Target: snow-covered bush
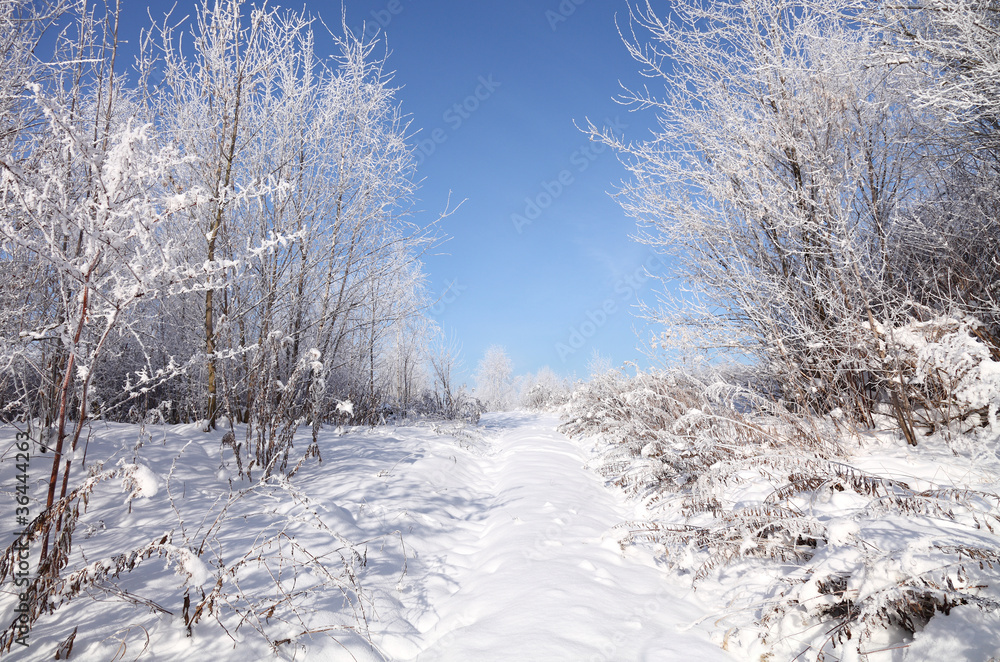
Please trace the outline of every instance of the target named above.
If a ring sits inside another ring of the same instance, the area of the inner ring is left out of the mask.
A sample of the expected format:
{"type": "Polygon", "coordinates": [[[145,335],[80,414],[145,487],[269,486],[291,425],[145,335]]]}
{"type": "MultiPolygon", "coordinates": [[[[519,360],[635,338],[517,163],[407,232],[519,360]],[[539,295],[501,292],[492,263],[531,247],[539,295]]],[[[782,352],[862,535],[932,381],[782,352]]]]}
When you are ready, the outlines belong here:
{"type": "Polygon", "coordinates": [[[932,433],[938,425],[946,427],[956,421],[969,428],[988,424],[995,429],[997,410],[1000,400],[1000,352],[986,344],[981,338],[979,322],[972,318],[937,317],[926,322],[914,322],[894,329],[888,334],[899,361],[904,367],[909,392],[919,405],[913,411],[932,433]]]}
{"type": "Polygon", "coordinates": [[[676,0],[668,11],[640,2],[631,17],[624,44],[651,83],[628,91],[622,98],[637,110],[651,109],[658,119],[653,134],[636,140],[607,127],[588,126],[589,134],[617,151],[631,174],[618,194],[624,210],[638,222],[638,240],[665,255],[662,297],[645,312],[662,326],[657,343],[674,349],[679,338],[690,347],[731,353],[767,371],[784,399],[819,415],[836,410],[863,426],[893,387],[892,370],[880,357],[871,319],[898,318],[907,307],[895,284],[887,236],[895,231],[898,214],[915,195],[927,170],[912,142],[920,122],[907,96],[915,78],[912,59],[894,57],[890,66],[878,49],[886,37],[867,16],[875,6],[850,0],[760,1],[676,0]]]}
{"type": "Polygon", "coordinates": [[[423,390],[420,398],[411,402],[409,407],[392,407],[387,409],[383,417],[377,423],[382,424],[402,424],[419,420],[461,420],[474,424],[478,422],[484,409],[482,403],[468,392],[464,386],[450,388],[446,393],[423,390]]]}
{"type": "MultiPolygon", "coordinates": [[[[902,645],[938,614],[949,615],[953,608],[961,606],[988,612],[1000,610],[1000,593],[995,586],[1000,565],[1000,533],[996,494],[956,488],[940,488],[917,491],[906,484],[883,480],[875,494],[854,493],[860,507],[840,512],[828,512],[811,518],[823,527],[816,546],[804,563],[781,579],[782,587],[762,610],[763,643],[794,656],[806,651],[805,659],[824,659],[824,652],[835,659],[850,659],[850,654],[902,645]]],[[[830,481],[809,492],[808,498],[824,497],[843,485],[830,481]]]]}
{"type": "MultiPolygon", "coordinates": [[[[915,447],[900,448],[886,432],[886,448],[908,459],[868,463],[830,418],[803,418],[745,388],[705,382],[678,374],[640,374],[634,377],[608,372],[576,391],[567,409],[564,432],[595,437],[601,451],[598,471],[645,505],[646,517],[622,524],[622,544],[653,544],[670,567],[727,605],[725,644],[768,659],[844,660],[882,646],[898,645],[922,629],[935,614],[947,614],[957,606],[991,612],[1000,607],[997,572],[1000,559],[1000,500],[993,485],[977,483],[970,474],[955,480],[932,464],[915,478],[910,465],[929,464],[915,447]]],[[[937,435],[920,445],[951,454],[950,447],[937,435]]]]}
{"type": "Polygon", "coordinates": [[[460,372],[463,362],[461,357],[462,349],[455,335],[447,336],[441,334],[427,350],[427,357],[433,380],[433,387],[425,392],[418,413],[427,416],[441,417],[452,420],[461,418],[473,423],[478,422],[481,413],[484,409],[483,403],[469,392],[465,385],[457,381],[456,373],[460,372]]]}
{"type": "Polygon", "coordinates": [[[572,436],[596,436],[605,447],[601,472],[633,496],[658,499],[664,494],[690,485],[716,463],[758,456],[770,450],[795,446],[826,456],[830,453],[829,443],[810,429],[801,425],[779,408],[748,390],[718,382],[709,385],[681,373],[642,373],[630,378],[614,370],[597,377],[574,392],[567,406],[562,431],[572,436]],[[772,418],[783,413],[780,434],[771,425],[752,420],[741,412],[755,412],[772,418]]]}
{"type": "Polygon", "coordinates": [[[997,494],[952,482],[905,481],[893,472],[866,470],[846,459],[823,459],[794,451],[715,465],[684,495],[658,512],[654,521],[627,525],[626,541],[649,541],[663,546],[664,557],[679,570],[691,573],[695,585],[725,582],[729,594],[735,596],[734,584],[759,585],[759,591],[736,599],[744,614],[729,618],[731,643],[786,659],[850,659],[860,652],[902,644],[938,613],[948,614],[954,606],[965,605],[992,613],[1000,606],[995,563],[1000,559],[1000,520],[997,494]]]}
{"type": "Polygon", "coordinates": [[[516,380],[519,392],[518,401],[520,406],[530,410],[542,411],[555,409],[563,405],[568,401],[571,394],[571,389],[568,381],[559,377],[549,367],[544,367],[536,373],[522,376],[516,380]]]}

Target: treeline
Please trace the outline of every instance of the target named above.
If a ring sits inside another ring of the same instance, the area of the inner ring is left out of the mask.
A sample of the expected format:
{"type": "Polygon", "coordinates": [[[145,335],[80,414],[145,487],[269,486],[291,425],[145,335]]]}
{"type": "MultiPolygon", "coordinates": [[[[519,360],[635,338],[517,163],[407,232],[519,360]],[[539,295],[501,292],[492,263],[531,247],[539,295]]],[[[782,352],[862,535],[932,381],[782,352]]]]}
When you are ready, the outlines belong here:
{"type": "MultiPolygon", "coordinates": [[[[258,503],[309,504],[287,479],[319,452],[318,431],[326,421],[367,423],[413,409],[440,412],[443,400],[425,368],[427,340],[435,335],[420,257],[436,240],[435,226],[421,227],[408,218],[415,186],[409,134],[378,40],[353,34],[342,20],[336,33],[302,11],[230,0],[200,2],[190,17],[166,16],[138,34],[127,34],[115,6],[59,0],[0,0],[0,421],[18,428],[18,528],[0,556],[0,580],[14,588],[17,609],[0,632],[0,652],[22,644],[36,622],[82,594],[100,594],[150,558],[167,558],[185,578],[173,606],[189,637],[199,622],[237,616],[226,632],[248,625],[281,656],[271,623],[302,623],[313,603],[293,586],[305,571],[323,576],[319,591],[342,596],[366,638],[365,598],[358,577],[362,554],[317,518],[313,532],[333,540],[330,554],[309,552],[289,534],[289,512],[258,503]],[[210,512],[196,513],[215,522],[206,529],[185,528],[179,508],[167,509],[163,532],[144,540],[86,542],[101,526],[75,537],[101,493],[119,483],[134,497],[155,495],[159,480],[139,458],[141,430],[130,452],[112,460],[88,443],[94,418],[114,421],[188,423],[219,429],[221,462],[236,466],[210,512]],[[223,547],[222,527],[248,525],[238,508],[252,509],[253,536],[236,535],[223,547]],[[297,429],[312,426],[304,439],[293,449],[297,429]],[[272,582],[247,581],[248,574],[261,572],[272,582]],[[30,456],[41,473],[26,477],[30,456]]],[[[59,647],[68,656],[76,631],[59,647]]]]}
{"type": "Polygon", "coordinates": [[[134,421],[151,418],[216,426],[222,417],[269,435],[276,426],[326,420],[340,401],[351,400],[356,420],[365,421],[426,398],[422,349],[432,331],[420,255],[435,238],[433,228],[419,227],[406,218],[414,188],[414,166],[407,130],[378,42],[352,34],[345,24],[332,38],[337,55],[323,58],[316,51],[318,21],[303,12],[271,7],[251,8],[236,0],[201,4],[186,21],[170,15],[127,40],[139,49],[134,68],[123,53],[119,15],[68,2],[27,3],[5,0],[0,5],[3,44],[0,62],[0,201],[0,418],[39,421],[56,447],[89,416],[134,421]]]}
{"type": "MultiPolygon", "coordinates": [[[[324,421],[368,422],[417,405],[434,408],[441,402],[424,370],[426,340],[434,331],[419,258],[435,240],[435,227],[419,227],[407,218],[415,185],[409,134],[377,41],[353,34],[343,21],[330,35],[335,56],[318,56],[318,21],[302,11],[247,6],[239,0],[203,1],[189,17],[166,16],[137,35],[125,35],[118,8],[61,0],[0,0],[0,422],[12,422],[28,440],[19,458],[49,451],[44,481],[18,486],[22,530],[0,557],[0,580],[11,580],[33,562],[27,585],[17,577],[22,608],[0,637],[2,651],[40,618],[74,597],[134,569],[143,560],[164,556],[182,565],[203,554],[210,534],[196,545],[183,526],[94,565],[83,564],[73,533],[97,485],[117,480],[136,488],[150,470],[138,464],[139,437],[131,461],[105,468],[106,457],[87,457],[90,420],[185,423],[223,429],[221,450],[235,455],[238,481],[258,481],[228,498],[216,521],[240,498],[269,490],[288,492],[287,480],[308,458],[319,455],[317,434],[324,421]],[[295,432],[311,424],[313,438],[292,452],[295,432]]],[[[187,631],[227,600],[221,579],[209,594],[185,584],[183,618],[187,631]]],[[[302,562],[262,531],[259,550],[244,557],[281,569],[302,562]]],[[[360,596],[350,560],[344,557],[344,584],[312,555],[333,589],[360,596]]],[[[279,602],[243,610],[269,614],[290,598],[276,578],[279,602]]],[[[218,558],[220,573],[236,578],[242,562],[218,558]]],[[[266,590],[246,603],[262,604],[266,590]]]]}
{"type": "MultiPolygon", "coordinates": [[[[634,175],[619,191],[623,206],[640,223],[640,239],[672,257],[673,272],[664,275],[666,294],[648,313],[664,324],[663,345],[698,353],[733,352],[755,368],[760,389],[805,413],[841,415],[861,426],[872,426],[878,414],[890,413],[911,445],[918,442],[919,429],[933,429],[957,417],[993,418],[999,396],[975,398],[957,410],[948,395],[958,387],[964,354],[957,350],[944,373],[927,348],[950,334],[981,344],[995,360],[1000,354],[1000,4],[959,0],[897,4],[849,0],[749,1],[685,0],[658,14],[647,2],[633,9],[628,46],[646,75],[664,82],[625,97],[626,104],[655,110],[660,122],[652,140],[631,142],[593,125],[590,133],[618,150],[634,175]]],[[[963,364],[972,368],[983,359],[977,354],[963,364]]]]}

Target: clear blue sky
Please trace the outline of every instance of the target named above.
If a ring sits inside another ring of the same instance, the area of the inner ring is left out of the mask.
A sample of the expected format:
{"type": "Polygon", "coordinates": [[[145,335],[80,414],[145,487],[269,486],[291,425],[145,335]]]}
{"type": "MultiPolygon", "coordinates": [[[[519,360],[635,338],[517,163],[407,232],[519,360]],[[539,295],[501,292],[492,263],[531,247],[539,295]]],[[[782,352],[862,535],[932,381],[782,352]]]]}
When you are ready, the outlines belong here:
{"type": "MultiPolygon", "coordinates": [[[[614,153],[588,141],[575,125],[586,120],[618,123],[629,137],[645,139],[652,116],[631,113],[614,101],[622,82],[632,85],[644,83],[618,34],[614,18],[627,25],[628,3],[621,0],[344,0],[349,25],[360,32],[363,21],[387,40],[401,107],[410,117],[420,165],[416,222],[430,223],[444,210],[450,193],[452,204],[466,201],[441,227],[450,240],[424,261],[431,289],[440,300],[431,312],[442,328],[462,342],[465,372],[469,374],[490,344],[504,345],[518,375],[548,366],[562,375],[583,377],[593,349],[619,364],[628,360],[648,363],[636,348],[646,324],[632,315],[639,296],[651,299],[654,282],[641,278],[643,264],[657,257],[628,237],[636,228],[609,194],[627,174],[614,153]]],[[[341,3],[306,1],[305,8],[332,27],[340,24],[341,3]]],[[[146,23],[144,3],[125,0],[129,32],[146,23]]],[[[171,4],[151,5],[150,14],[159,18],[171,4]]],[[[173,15],[188,11],[183,1],[173,15]]],[[[297,8],[303,3],[273,2],[297,8]]]]}
{"type": "MultiPolygon", "coordinates": [[[[627,25],[626,0],[464,0],[457,2],[422,0],[347,0],[348,24],[379,27],[387,38],[403,110],[411,114],[420,161],[420,216],[428,221],[444,207],[450,190],[453,201],[466,200],[460,210],[443,224],[451,240],[425,263],[434,291],[441,296],[453,281],[457,286],[432,312],[444,329],[453,330],[463,345],[466,368],[471,370],[490,343],[505,346],[519,374],[547,365],[561,374],[583,376],[593,348],[616,362],[645,361],[636,348],[643,323],[632,315],[638,289],[649,298],[654,283],[632,278],[654,254],[629,239],[635,225],[608,194],[626,174],[615,154],[591,142],[575,127],[588,117],[597,122],[619,122],[627,135],[644,139],[650,115],[630,113],[614,101],[622,83],[643,83],[618,34],[614,18],[627,25]]],[[[310,10],[325,13],[324,7],[311,3],[310,10]]]]}

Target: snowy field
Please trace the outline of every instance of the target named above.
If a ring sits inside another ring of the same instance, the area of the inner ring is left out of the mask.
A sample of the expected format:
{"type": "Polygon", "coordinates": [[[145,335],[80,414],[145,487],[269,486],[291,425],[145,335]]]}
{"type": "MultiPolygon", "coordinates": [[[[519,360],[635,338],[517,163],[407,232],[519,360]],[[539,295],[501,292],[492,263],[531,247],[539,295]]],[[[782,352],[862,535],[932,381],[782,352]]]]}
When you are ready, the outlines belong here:
{"type": "MultiPolygon", "coordinates": [[[[691,589],[691,572],[668,571],[651,545],[620,545],[627,523],[664,517],[608,486],[596,471],[601,444],[560,434],[555,415],[509,413],[486,415],[478,426],[448,422],[395,427],[328,429],[319,437],[323,462],[307,461],[290,481],[239,482],[230,451],[220,452],[222,432],[204,433],[192,426],[93,425],[87,453],[120,472],[97,485],[76,528],[67,575],[81,580],[81,593],[31,629],[29,648],[14,646],[10,659],[50,660],[72,634],[72,660],[525,660],[662,661],[762,659],[753,605],[773,592],[785,571],[744,563],[721,570],[691,589]],[[104,562],[165,537],[169,544],[121,576],[92,580],[104,562]],[[187,634],[186,618],[213,588],[217,599],[187,634]]],[[[826,527],[828,543],[817,552],[807,572],[855,571],[849,582],[871,586],[893,581],[871,569],[921,564],[927,545],[955,544],[972,534],[991,545],[997,534],[928,516],[911,521],[867,516],[871,505],[849,492],[811,501],[809,508],[826,527]],[[890,564],[860,565],[854,544],[860,535],[869,547],[881,546],[890,564]]],[[[854,468],[929,490],[950,486],[994,492],[1000,463],[994,453],[957,453],[930,440],[917,450],[871,436],[851,461],[854,468]]],[[[870,655],[840,657],[875,662],[987,662],[1000,656],[1000,618],[959,604],[948,615],[938,614],[912,639],[888,633],[870,655]]],[[[32,457],[33,511],[40,509],[50,455],[32,457]]],[[[750,480],[735,487],[730,497],[747,503],[766,498],[767,480],[750,480]]],[[[15,485],[13,453],[7,451],[0,466],[4,486],[15,485]]],[[[818,578],[798,589],[799,600],[822,599],[815,589],[818,578]]],[[[14,429],[0,429],[4,449],[13,447],[14,429]]],[[[6,517],[1,531],[9,540],[15,518],[6,517]]],[[[7,592],[2,609],[10,615],[15,598],[7,592]]],[[[5,488],[3,497],[14,503],[14,491],[5,488]]]]}
{"type": "MultiPolygon", "coordinates": [[[[487,415],[475,429],[452,423],[393,428],[351,428],[342,436],[329,429],[321,438],[322,462],[308,461],[288,485],[262,488],[234,500],[229,487],[234,467],[220,468],[220,432],[205,434],[191,426],[149,427],[137,453],[138,426],[95,424],[87,454],[142,465],[130,487],[139,494],[130,500],[120,478],[99,485],[75,531],[72,569],[135,548],[168,532],[177,548],[203,548],[199,559],[176,552],[170,560],[154,556],[115,581],[101,581],[31,630],[29,649],[12,650],[11,659],[48,660],[76,628],[71,660],[252,660],[273,658],[256,624],[273,640],[284,658],[306,660],[733,660],[707,633],[712,621],[683,581],[671,581],[646,550],[620,547],[614,526],[636,515],[633,507],[587,467],[588,446],[558,433],[555,416],[513,413],[487,415]],[[204,619],[187,638],[182,615],[185,582],[211,590],[221,561],[231,568],[238,558],[249,559],[222,591],[220,621],[204,619]],[[277,576],[298,606],[296,615],[280,604],[270,618],[246,616],[254,592],[266,594],[277,576]],[[349,567],[361,585],[361,600],[349,588],[350,603],[308,562],[294,569],[288,559],[315,555],[334,575],[349,567]],[[375,649],[368,648],[357,633],[365,622],[375,649]],[[291,538],[304,548],[300,557],[287,548],[291,538]]],[[[49,457],[35,455],[30,473],[40,491],[49,457]]],[[[3,463],[3,486],[12,485],[13,464],[9,452],[3,463]]],[[[5,449],[13,439],[12,428],[0,432],[5,449]]],[[[14,523],[10,516],[2,522],[7,538],[14,523]]],[[[233,483],[234,493],[249,486],[233,483]]]]}

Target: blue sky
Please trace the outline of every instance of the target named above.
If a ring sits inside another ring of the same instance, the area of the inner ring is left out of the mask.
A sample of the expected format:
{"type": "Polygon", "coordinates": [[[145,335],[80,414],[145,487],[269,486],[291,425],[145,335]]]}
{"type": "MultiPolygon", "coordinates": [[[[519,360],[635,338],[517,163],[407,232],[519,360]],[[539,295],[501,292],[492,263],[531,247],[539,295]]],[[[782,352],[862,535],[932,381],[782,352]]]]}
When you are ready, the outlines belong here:
{"type": "MultiPolygon", "coordinates": [[[[653,282],[643,278],[643,264],[656,264],[656,254],[629,239],[636,227],[609,194],[627,174],[614,153],[592,142],[576,127],[587,119],[618,126],[628,137],[645,139],[652,116],[632,113],[614,101],[622,87],[644,83],[619,36],[614,16],[627,25],[627,0],[344,0],[348,24],[360,32],[363,23],[386,40],[399,102],[412,123],[421,183],[415,207],[417,223],[431,223],[448,204],[465,203],[440,226],[450,240],[424,259],[431,291],[440,299],[431,312],[444,331],[460,341],[467,376],[490,344],[504,345],[518,375],[547,366],[566,376],[584,377],[593,350],[619,364],[627,360],[646,364],[636,332],[648,337],[645,323],[632,315],[639,297],[652,298],[653,282]]],[[[305,8],[331,26],[340,25],[341,2],[306,2],[305,8]]],[[[125,5],[130,32],[147,23],[144,4],[125,5]]],[[[170,4],[150,6],[152,16],[161,17],[170,4]]],[[[181,15],[187,3],[181,3],[174,16],[181,15]]]]}
{"type": "MultiPolygon", "coordinates": [[[[445,330],[454,332],[462,344],[466,368],[471,370],[490,343],[505,346],[518,374],[548,366],[561,374],[584,376],[593,349],[617,362],[646,360],[636,349],[643,323],[632,315],[640,291],[648,296],[654,284],[642,278],[642,265],[656,259],[649,249],[628,239],[635,225],[608,194],[627,174],[612,151],[590,142],[576,127],[587,119],[618,124],[629,137],[645,138],[649,115],[631,113],[613,100],[625,84],[643,83],[617,32],[615,15],[627,23],[628,6],[624,0],[466,0],[446,3],[427,0],[347,0],[348,24],[380,28],[386,36],[403,110],[411,115],[420,163],[419,219],[429,221],[444,208],[448,195],[465,203],[442,227],[453,238],[425,262],[432,288],[439,296],[455,285],[431,312],[445,330]]],[[[310,11],[328,12],[312,3],[310,11]]]]}

